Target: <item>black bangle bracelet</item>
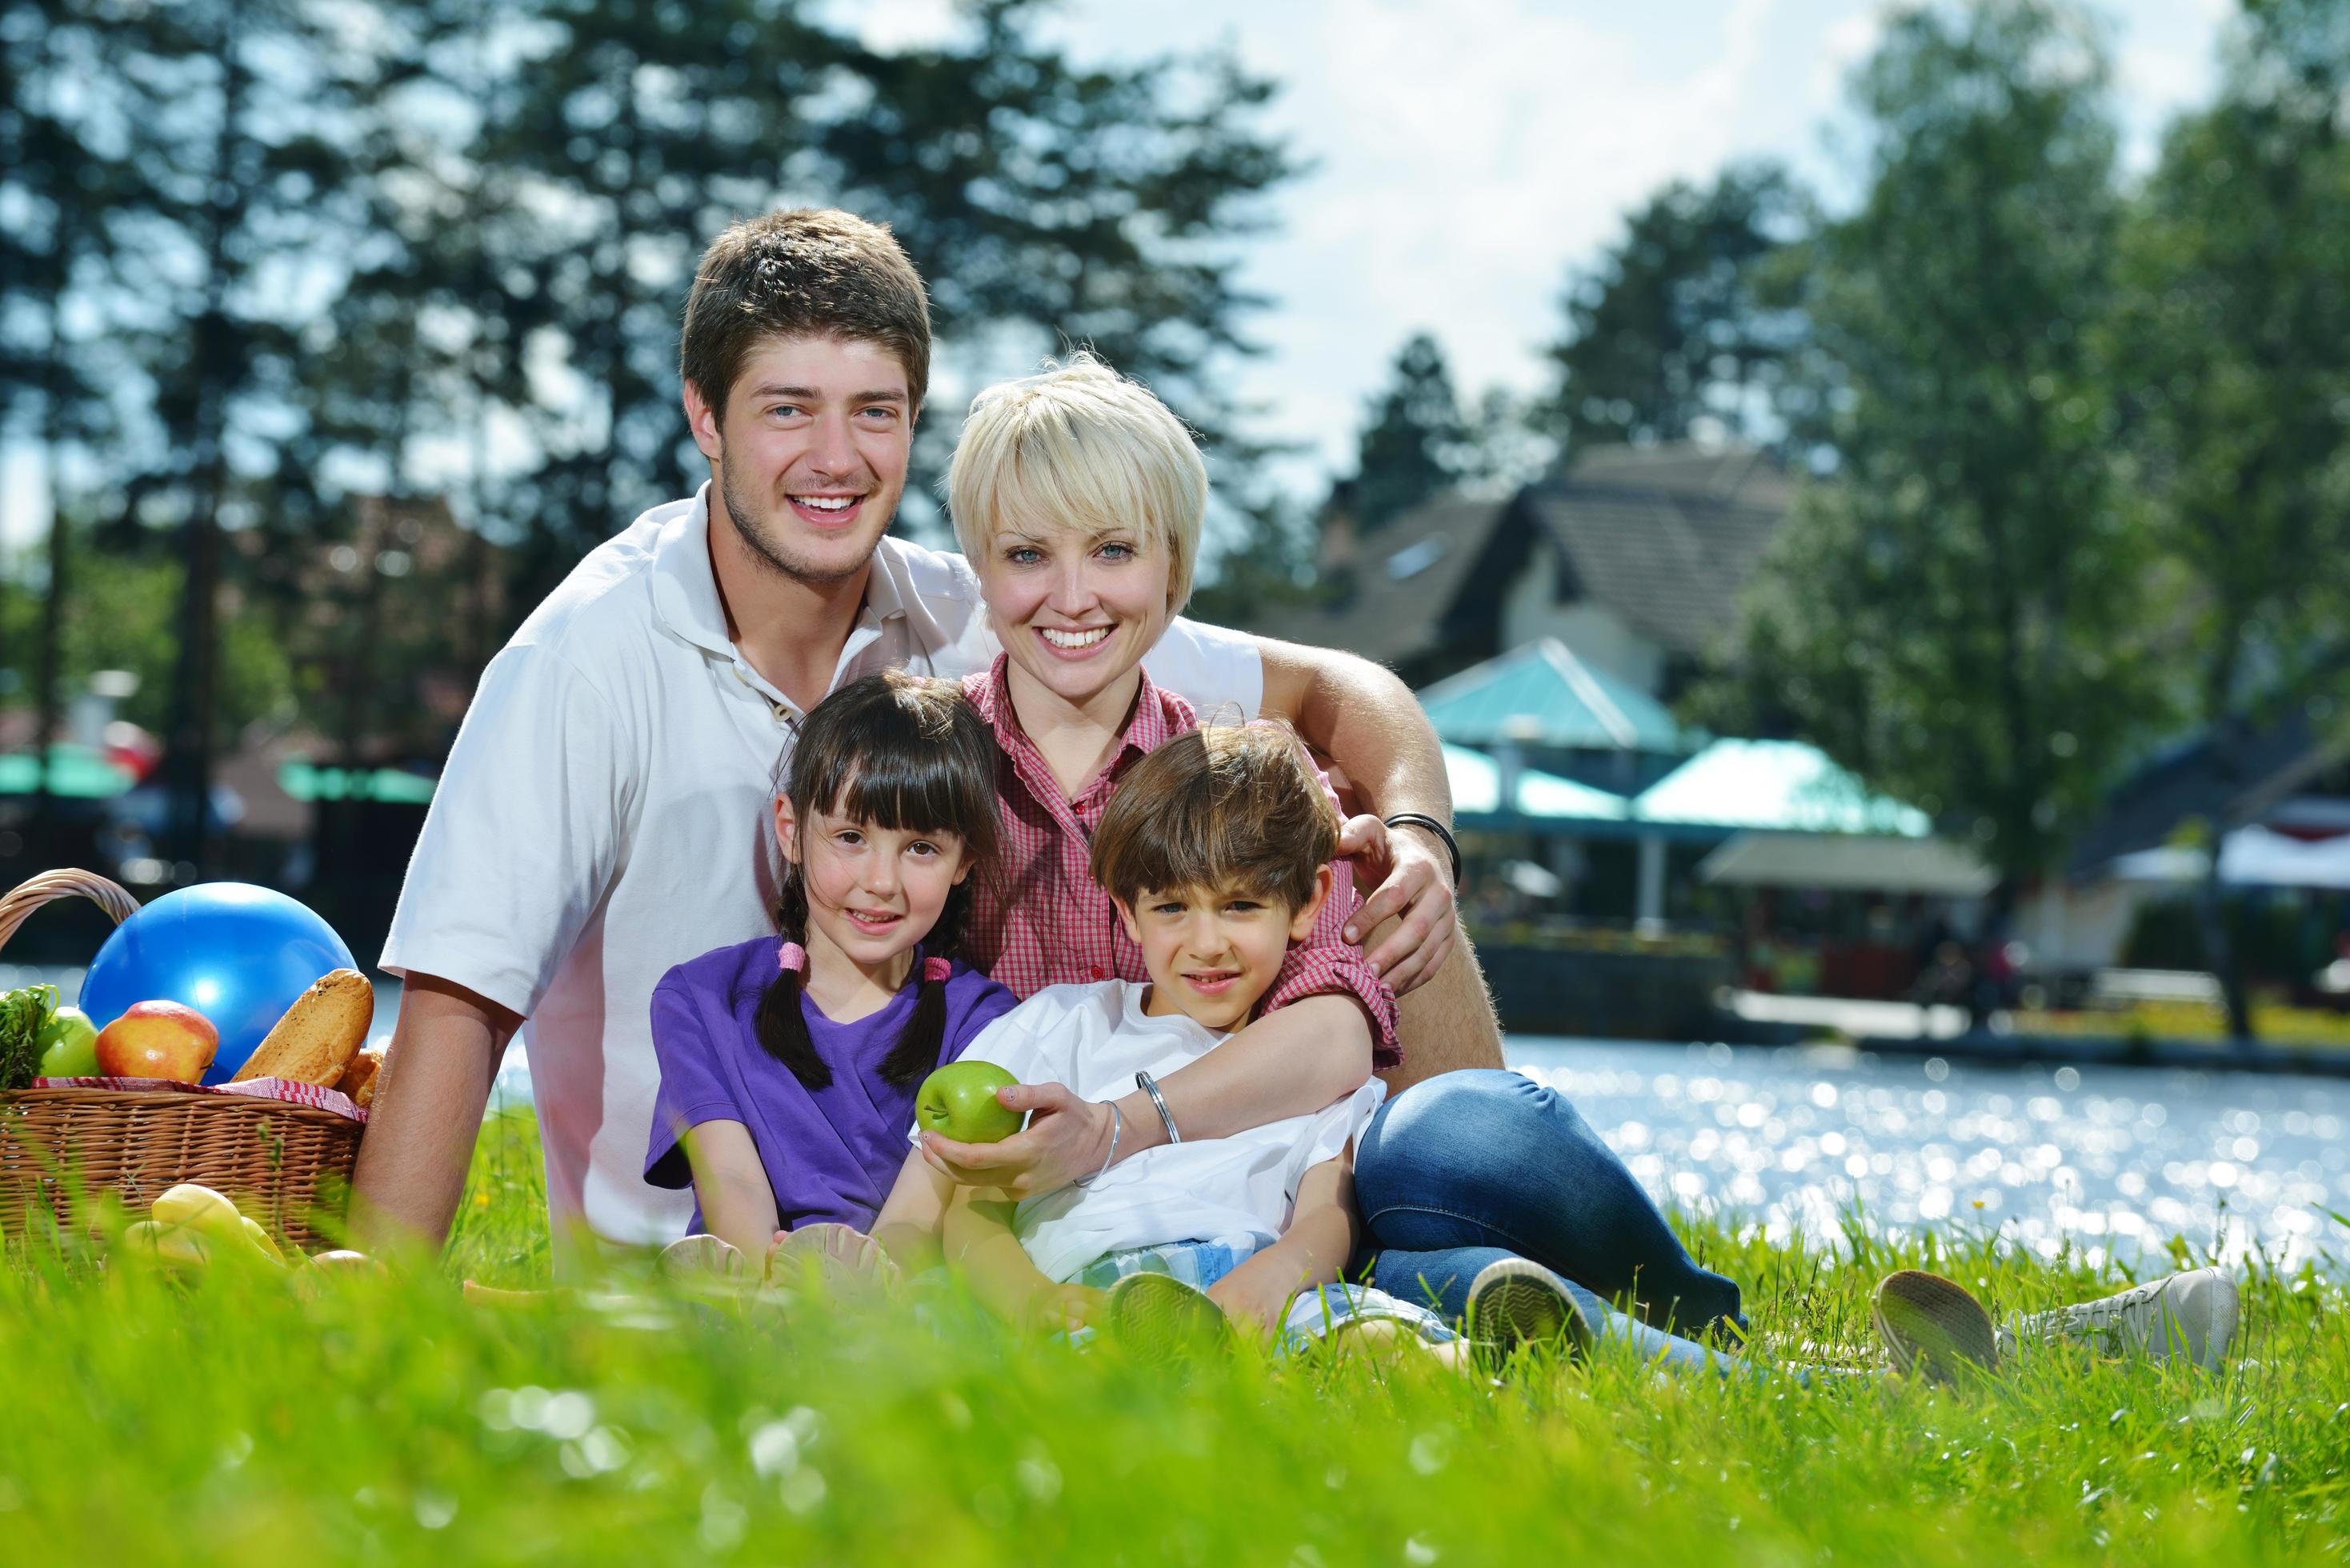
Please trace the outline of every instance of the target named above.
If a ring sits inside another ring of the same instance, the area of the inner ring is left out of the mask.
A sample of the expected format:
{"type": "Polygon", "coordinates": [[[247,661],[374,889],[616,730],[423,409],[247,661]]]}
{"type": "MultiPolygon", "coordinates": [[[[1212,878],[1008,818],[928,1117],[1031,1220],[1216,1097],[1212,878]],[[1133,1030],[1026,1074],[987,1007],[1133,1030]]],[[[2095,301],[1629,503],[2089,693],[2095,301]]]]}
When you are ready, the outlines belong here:
{"type": "Polygon", "coordinates": [[[1441,840],[1450,856],[1456,892],[1461,884],[1462,865],[1459,846],[1449,827],[1439,819],[1423,813],[1405,812],[1385,818],[1384,825],[1388,827],[1409,826],[1423,827],[1432,832],[1441,840]]]}

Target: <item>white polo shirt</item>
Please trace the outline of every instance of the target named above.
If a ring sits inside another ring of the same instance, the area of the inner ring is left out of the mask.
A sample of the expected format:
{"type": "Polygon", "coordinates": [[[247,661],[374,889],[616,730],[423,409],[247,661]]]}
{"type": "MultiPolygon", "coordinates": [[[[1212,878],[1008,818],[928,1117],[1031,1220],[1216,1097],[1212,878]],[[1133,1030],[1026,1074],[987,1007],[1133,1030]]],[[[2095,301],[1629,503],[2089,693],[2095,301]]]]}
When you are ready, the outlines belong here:
{"type": "MultiPolygon", "coordinates": [[[[1290,1117],[1225,1137],[1159,1145],[1130,1157],[1082,1187],[1071,1186],[1021,1202],[1014,1220],[1024,1247],[1045,1276],[1065,1282],[1107,1252],[1193,1240],[1222,1242],[1249,1252],[1273,1243],[1286,1228],[1300,1181],[1311,1167],[1339,1156],[1380,1104],[1385,1085],[1375,1078],[1315,1115],[1290,1117]]],[[[1147,1015],[1148,983],[1111,981],[1046,988],[993,1022],[967,1047],[962,1059],[994,1062],[1024,1083],[1060,1082],[1087,1101],[1116,1099],[1134,1090],[1138,1070],[1163,1078],[1211,1052],[1224,1038],[1183,1014],[1147,1015]]]]}
{"type": "MultiPolygon", "coordinates": [[[[776,861],[770,802],[798,709],[743,660],[728,638],[709,552],[707,484],[691,499],[657,506],[591,553],[535,611],[485,670],[443,772],[409,868],[380,963],[390,973],[439,975],[525,1017],[523,1031],[545,1150],[550,1218],[559,1237],[577,1220],[615,1241],[660,1241],[683,1234],[692,1194],[650,1188],[640,1176],[658,1079],[649,1021],[653,986],[671,965],[771,930],[776,861]]],[[[874,556],[864,607],[835,667],[834,687],[890,666],[953,678],[988,667],[997,651],[975,575],[961,557],[884,537],[874,556]]],[[[1262,698],[1263,668],[1253,639],[1178,618],[1145,660],[1150,677],[1208,712],[1231,702],[1253,717],[1262,698]]]]}

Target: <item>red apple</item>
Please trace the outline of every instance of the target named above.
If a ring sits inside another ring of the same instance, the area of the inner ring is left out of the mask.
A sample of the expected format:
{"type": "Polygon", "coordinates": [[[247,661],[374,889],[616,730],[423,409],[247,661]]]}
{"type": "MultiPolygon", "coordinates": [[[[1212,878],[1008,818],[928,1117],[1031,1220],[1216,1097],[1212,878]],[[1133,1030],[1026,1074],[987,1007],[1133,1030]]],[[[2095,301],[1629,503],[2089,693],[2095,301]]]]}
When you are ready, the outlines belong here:
{"type": "Polygon", "coordinates": [[[135,1003],[97,1035],[96,1053],[99,1074],[109,1076],[165,1078],[190,1083],[197,1082],[213,1059],[220,1040],[214,1025],[198,1011],[172,1001],[147,1001],[135,1003]]]}

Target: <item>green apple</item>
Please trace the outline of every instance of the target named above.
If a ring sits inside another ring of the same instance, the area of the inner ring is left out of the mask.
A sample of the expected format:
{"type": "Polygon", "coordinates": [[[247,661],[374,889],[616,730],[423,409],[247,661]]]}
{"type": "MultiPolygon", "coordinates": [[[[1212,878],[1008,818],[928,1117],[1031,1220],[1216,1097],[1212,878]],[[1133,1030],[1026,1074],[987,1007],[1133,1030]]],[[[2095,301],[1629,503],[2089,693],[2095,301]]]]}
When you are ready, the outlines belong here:
{"type": "Polygon", "coordinates": [[[49,1023],[39,1033],[36,1043],[42,1053],[39,1070],[42,1076],[58,1077],[99,1075],[96,1049],[98,1032],[93,1021],[76,1006],[57,1006],[49,1023]]]}
{"type": "Polygon", "coordinates": [[[915,1103],[917,1127],[955,1141],[972,1144],[999,1142],[1020,1128],[1023,1113],[1004,1106],[996,1099],[995,1090],[1019,1083],[1012,1074],[993,1063],[973,1060],[952,1063],[936,1069],[920,1085],[915,1103]]]}

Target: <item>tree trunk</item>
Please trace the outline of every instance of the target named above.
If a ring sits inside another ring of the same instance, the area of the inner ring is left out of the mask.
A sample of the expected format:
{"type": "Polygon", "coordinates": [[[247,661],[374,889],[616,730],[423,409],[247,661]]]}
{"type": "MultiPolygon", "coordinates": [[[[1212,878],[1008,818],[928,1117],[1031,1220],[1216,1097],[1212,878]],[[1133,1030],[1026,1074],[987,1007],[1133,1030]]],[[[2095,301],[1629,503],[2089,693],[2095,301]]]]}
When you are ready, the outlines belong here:
{"type": "Polygon", "coordinates": [[[217,603],[220,576],[219,511],[228,479],[224,442],[230,329],[225,303],[230,267],[226,244],[245,198],[234,184],[245,79],[241,61],[242,5],[232,3],[225,11],[222,50],[223,105],[207,210],[205,303],[195,330],[197,396],[193,430],[194,500],[182,532],[186,576],[182,606],[180,659],[174,670],[168,784],[170,808],[165,843],[169,859],[193,864],[200,877],[209,856],[210,793],[217,719],[217,603]]]}
{"type": "Polygon", "coordinates": [[[2241,1047],[2249,1047],[2256,1039],[2240,955],[2227,927],[2220,862],[2228,827],[2223,820],[2215,822],[2207,866],[2198,886],[2196,901],[2198,923],[2208,967],[2220,984],[2230,1039],[2241,1047]]]}

